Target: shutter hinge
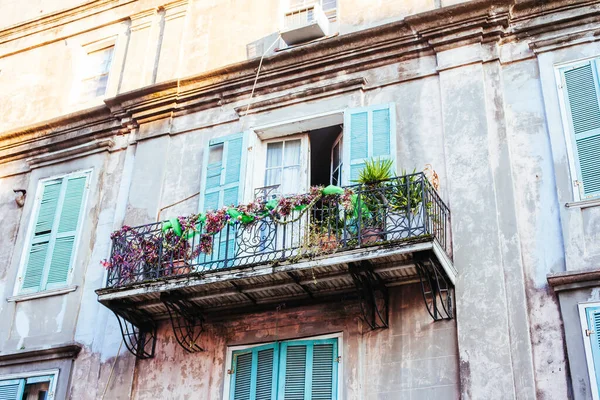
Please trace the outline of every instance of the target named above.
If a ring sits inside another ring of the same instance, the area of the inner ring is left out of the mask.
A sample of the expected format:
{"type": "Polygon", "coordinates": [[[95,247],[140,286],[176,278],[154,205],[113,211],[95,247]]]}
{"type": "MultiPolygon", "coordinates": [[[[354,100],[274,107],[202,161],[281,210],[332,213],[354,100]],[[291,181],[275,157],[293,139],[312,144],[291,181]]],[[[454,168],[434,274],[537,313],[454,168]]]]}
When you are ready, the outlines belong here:
{"type": "Polygon", "coordinates": [[[588,336],[588,337],[592,335],[593,334],[595,334],[595,331],[593,330],[586,329],[585,332],[586,336],[588,336]]]}
{"type": "Polygon", "coordinates": [[[575,187],[579,187],[581,184],[582,183],[578,180],[573,180],[573,186],[575,187]]]}
{"type": "Polygon", "coordinates": [[[341,361],[341,356],[337,356],[334,361],[338,363],[342,362],[341,361]]]}
{"type": "Polygon", "coordinates": [[[232,375],[234,374],[234,370],[232,369],[228,369],[227,372],[228,375],[232,375]]]}

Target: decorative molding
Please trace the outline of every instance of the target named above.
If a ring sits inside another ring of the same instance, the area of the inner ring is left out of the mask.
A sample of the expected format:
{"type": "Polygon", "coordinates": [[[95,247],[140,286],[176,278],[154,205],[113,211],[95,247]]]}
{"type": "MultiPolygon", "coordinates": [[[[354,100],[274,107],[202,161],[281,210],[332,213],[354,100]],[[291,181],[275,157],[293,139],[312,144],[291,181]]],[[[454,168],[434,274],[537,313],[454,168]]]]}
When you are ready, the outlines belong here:
{"type": "Polygon", "coordinates": [[[69,343],[67,344],[57,345],[43,348],[28,350],[30,349],[1,354],[0,355],[0,367],[4,367],[19,364],[34,363],[60,359],[75,359],[83,347],[76,343],[69,343]]]}
{"type": "Polygon", "coordinates": [[[49,290],[26,294],[22,294],[9,297],[5,300],[8,302],[20,302],[25,301],[42,298],[50,297],[64,294],[72,292],[78,289],[78,285],[67,286],[67,287],[49,290]]]}
{"type": "Polygon", "coordinates": [[[112,147],[114,143],[110,138],[104,138],[106,139],[93,140],[87,143],[54,152],[39,154],[26,160],[29,165],[32,169],[53,164],[59,163],[76,158],[100,152],[105,151],[112,147]]]}
{"type": "Polygon", "coordinates": [[[248,112],[246,112],[247,104],[234,108],[237,114],[241,116],[262,112],[290,105],[336,95],[352,91],[360,90],[364,90],[366,83],[366,79],[361,77],[314,87],[309,88],[289,94],[275,97],[260,101],[251,102],[248,112]]]}
{"type": "Polygon", "coordinates": [[[547,280],[549,284],[553,288],[555,292],[578,289],[578,288],[594,286],[600,286],[600,269],[590,269],[588,270],[576,270],[557,273],[547,275],[547,280]]]}

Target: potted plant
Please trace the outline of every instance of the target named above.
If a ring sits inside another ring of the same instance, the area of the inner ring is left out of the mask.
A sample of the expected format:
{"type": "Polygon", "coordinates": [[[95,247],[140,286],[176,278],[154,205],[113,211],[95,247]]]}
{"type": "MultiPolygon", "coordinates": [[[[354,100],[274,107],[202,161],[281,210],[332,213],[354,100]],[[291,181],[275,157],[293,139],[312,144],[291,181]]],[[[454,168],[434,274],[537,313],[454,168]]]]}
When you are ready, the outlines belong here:
{"type": "Polygon", "coordinates": [[[361,194],[358,201],[363,204],[357,205],[361,210],[360,222],[361,232],[361,244],[368,244],[384,240],[384,232],[386,229],[386,216],[388,212],[389,202],[387,198],[387,193],[389,189],[389,180],[392,176],[393,161],[388,159],[378,159],[367,160],[364,167],[360,172],[357,181],[361,186],[360,190],[361,194]]]}
{"type": "Polygon", "coordinates": [[[387,218],[388,240],[392,240],[403,239],[409,237],[419,236],[425,233],[424,214],[427,210],[424,206],[423,195],[424,183],[422,174],[417,174],[415,170],[410,174],[402,170],[402,175],[398,178],[391,192],[389,203],[390,213],[387,218]]]}

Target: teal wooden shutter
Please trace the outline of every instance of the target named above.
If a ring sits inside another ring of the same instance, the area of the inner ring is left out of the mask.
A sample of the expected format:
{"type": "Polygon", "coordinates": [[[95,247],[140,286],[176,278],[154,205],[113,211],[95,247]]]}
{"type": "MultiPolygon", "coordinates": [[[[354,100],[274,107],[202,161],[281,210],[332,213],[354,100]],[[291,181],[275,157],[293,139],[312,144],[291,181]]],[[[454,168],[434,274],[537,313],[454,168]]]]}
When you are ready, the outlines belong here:
{"type": "Polygon", "coordinates": [[[337,400],[337,374],[338,356],[337,339],[329,339],[325,340],[281,342],[281,359],[279,365],[279,377],[278,400],[337,400]]]}
{"type": "Polygon", "coordinates": [[[588,338],[592,351],[592,355],[594,368],[594,372],[596,379],[597,385],[600,385],[600,307],[590,307],[585,309],[586,313],[588,329],[591,333],[588,338]]]}
{"type": "Polygon", "coordinates": [[[72,263],[73,250],[76,238],[78,225],[81,213],[82,205],[87,184],[87,176],[78,176],[76,177],[67,177],[63,183],[66,187],[58,220],[58,225],[47,277],[47,288],[63,285],[67,283],[69,271],[72,263]]]}
{"type": "Polygon", "coordinates": [[[21,379],[16,379],[14,380],[10,380],[0,381],[0,400],[21,400],[22,398],[25,384],[25,380],[21,379]]]}
{"type": "Polygon", "coordinates": [[[345,185],[356,182],[360,172],[364,167],[365,161],[371,158],[390,159],[394,160],[394,170],[396,149],[395,142],[395,109],[393,105],[380,105],[363,108],[346,110],[344,120],[344,166],[343,180],[345,185]]]}
{"type": "Polygon", "coordinates": [[[205,154],[204,194],[201,199],[200,207],[202,211],[214,210],[224,206],[237,205],[242,194],[243,184],[242,169],[245,162],[245,157],[244,146],[245,142],[243,132],[225,137],[211,140],[205,154]],[[220,152],[220,156],[212,158],[212,152],[220,152]]]}
{"type": "MultiPolygon", "coordinates": [[[[245,136],[242,132],[228,136],[211,140],[205,154],[204,194],[201,198],[200,207],[201,212],[218,209],[224,206],[238,205],[242,197],[244,179],[243,172],[246,157],[245,152],[245,136]]],[[[227,254],[227,259],[231,260],[235,254],[235,229],[231,225],[227,234],[227,229],[223,229],[221,233],[216,235],[212,254],[205,257],[205,260],[223,260],[227,254]]],[[[229,261],[218,266],[223,267],[231,266],[232,262],[229,261]]]]}
{"type": "Polygon", "coordinates": [[[41,197],[35,221],[25,266],[21,288],[22,292],[33,292],[65,285],[68,280],[68,276],[72,263],[74,245],[77,237],[77,231],[87,184],[88,174],[78,174],[48,181],[43,184],[41,197]]]}
{"type": "Polygon", "coordinates": [[[233,353],[230,400],[275,400],[276,396],[277,384],[278,345],[274,343],[268,345],[256,347],[250,349],[239,351],[234,351],[233,353]]]}
{"type": "Polygon", "coordinates": [[[565,102],[568,113],[568,117],[573,137],[575,162],[578,172],[578,177],[582,185],[581,192],[583,199],[600,196],[600,113],[598,75],[597,60],[592,60],[570,67],[561,70],[565,97],[565,102]]]}

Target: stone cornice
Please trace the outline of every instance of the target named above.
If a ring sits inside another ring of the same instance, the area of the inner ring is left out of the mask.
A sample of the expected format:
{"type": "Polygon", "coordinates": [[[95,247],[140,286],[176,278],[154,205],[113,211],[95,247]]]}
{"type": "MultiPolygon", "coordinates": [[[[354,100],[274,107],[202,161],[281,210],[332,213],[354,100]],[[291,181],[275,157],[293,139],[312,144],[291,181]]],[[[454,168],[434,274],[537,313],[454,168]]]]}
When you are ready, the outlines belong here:
{"type": "MultiPolygon", "coordinates": [[[[540,46],[547,45],[542,41],[549,38],[556,28],[594,18],[600,6],[590,6],[591,1],[557,0],[552,2],[552,12],[556,17],[550,24],[548,7],[533,7],[534,3],[515,0],[476,0],[408,17],[403,20],[301,46],[265,57],[250,113],[257,113],[312,98],[331,96],[346,90],[364,90],[364,77],[360,76],[362,71],[423,56],[432,56],[441,51],[471,43],[498,42],[528,37],[528,32],[535,32],[540,46]],[[513,10],[518,10],[518,26],[513,25],[513,10]],[[526,10],[531,13],[532,21],[526,18],[526,10]],[[295,93],[283,93],[292,88],[297,89],[295,93]]],[[[28,159],[47,152],[56,152],[121,133],[154,120],[169,118],[229,104],[233,111],[230,120],[243,114],[252,89],[259,61],[255,59],[230,65],[194,76],[153,85],[122,94],[105,101],[105,106],[54,119],[50,121],[0,134],[0,164],[19,159],[28,159]]]]}
{"type": "Polygon", "coordinates": [[[593,269],[589,270],[578,270],[562,272],[548,275],[547,280],[549,284],[556,292],[568,290],[572,290],[585,287],[594,286],[598,286],[600,283],[600,269],[593,269]]]}
{"type": "Polygon", "coordinates": [[[36,362],[40,362],[59,359],[75,359],[82,348],[81,345],[74,343],[69,343],[71,344],[60,345],[44,348],[28,350],[17,351],[9,353],[0,354],[0,367],[3,367],[16,364],[20,364],[36,362]]]}

